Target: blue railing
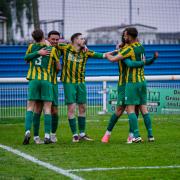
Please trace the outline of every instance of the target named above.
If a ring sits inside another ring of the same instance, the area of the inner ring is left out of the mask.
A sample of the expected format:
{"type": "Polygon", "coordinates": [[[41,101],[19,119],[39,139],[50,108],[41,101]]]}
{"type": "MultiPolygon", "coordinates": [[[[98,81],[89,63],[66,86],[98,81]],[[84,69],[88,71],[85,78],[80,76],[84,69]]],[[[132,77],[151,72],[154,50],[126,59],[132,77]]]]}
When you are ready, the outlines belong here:
{"type": "MultiPolygon", "coordinates": [[[[154,51],[159,51],[159,57],[158,59],[153,65],[145,67],[145,74],[148,75],[163,75],[176,74],[174,75],[180,74],[180,45],[145,45],[146,53],[146,57],[151,57],[154,51]]],[[[28,66],[23,59],[27,46],[0,46],[0,78],[3,77],[25,77],[27,72],[28,66]]],[[[111,63],[107,60],[93,59],[90,58],[87,63],[86,68],[86,76],[113,76],[118,75],[118,68],[117,63],[111,63]]],[[[104,52],[111,51],[116,48],[115,47],[114,45],[98,45],[94,46],[89,46],[89,48],[98,52],[104,52]]]]}

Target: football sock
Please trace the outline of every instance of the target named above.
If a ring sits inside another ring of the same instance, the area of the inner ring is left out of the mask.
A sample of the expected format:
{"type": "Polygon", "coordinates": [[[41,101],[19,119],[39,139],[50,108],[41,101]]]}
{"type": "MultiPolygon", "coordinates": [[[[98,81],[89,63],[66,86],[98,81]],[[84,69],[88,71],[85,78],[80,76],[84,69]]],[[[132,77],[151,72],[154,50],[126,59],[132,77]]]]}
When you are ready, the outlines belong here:
{"type": "Polygon", "coordinates": [[[71,131],[73,135],[76,134],[77,134],[76,123],[76,118],[72,118],[74,119],[69,119],[69,123],[71,131]]]}
{"type": "Polygon", "coordinates": [[[107,130],[105,134],[109,136],[111,135],[111,132],[107,130]]]}
{"type": "Polygon", "coordinates": [[[107,130],[111,132],[113,129],[113,128],[117,122],[119,117],[115,115],[117,114],[114,113],[111,117],[109,121],[109,123],[107,129],[107,130]]]}
{"type": "Polygon", "coordinates": [[[136,138],[140,136],[139,133],[138,125],[138,121],[135,113],[131,113],[129,114],[128,115],[130,124],[132,124],[134,137],[136,138]]]}
{"type": "Polygon", "coordinates": [[[58,114],[54,114],[53,116],[52,114],[52,131],[51,129],[52,133],[56,133],[56,132],[58,125],[58,114]]]}
{"type": "Polygon", "coordinates": [[[152,134],[152,126],[151,119],[149,113],[145,114],[144,113],[143,117],[146,128],[148,132],[148,137],[154,136],[152,134]]]}
{"type": "MultiPolygon", "coordinates": [[[[133,122],[132,124],[129,120],[129,133],[132,133],[133,135],[133,122]]],[[[137,113],[135,113],[138,120],[139,115],[139,112],[137,113]]]]}
{"type": "Polygon", "coordinates": [[[45,126],[44,127],[45,133],[50,134],[51,128],[51,124],[52,118],[51,114],[44,114],[44,122],[45,126]]]}
{"type": "Polygon", "coordinates": [[[33,124],[34,132],[34,136],[39,136],[39,132],[40,122],[40,117],[41,115],[37,113],[34,113],[33,118],[33,124]]]}
{"type": "Polygon", "coordinates": [[[30,131],[31,130],[32,120],[33,116],[33,112],[31,111],[26,111],[25,125],[25,131],[29,131],[28,130],[30,131]]]}
{"type": "Polygon", "coordinates": [[[50,134],[49,133],[45,133],[45,138],[51,139],[50,138],[50,134]]]}
{"type": "Polygon", "coordinates": [[[132,133],[133,135],[133,124],[132,120],[129,119],[129,133],[132,133]]]}
{"type": "Polygon", "coordinates": [[[84,133],[85,132],[86,118],[84,117],[79,116],[78,119],[78,125],[79,131],[80,133],[84,133]]]}

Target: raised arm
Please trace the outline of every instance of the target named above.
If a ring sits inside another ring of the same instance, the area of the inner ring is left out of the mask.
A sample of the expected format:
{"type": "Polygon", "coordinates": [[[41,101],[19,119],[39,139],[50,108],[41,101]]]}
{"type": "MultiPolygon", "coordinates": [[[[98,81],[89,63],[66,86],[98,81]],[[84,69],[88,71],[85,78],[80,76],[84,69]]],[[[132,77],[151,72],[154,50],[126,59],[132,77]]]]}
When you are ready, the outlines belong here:
{"type": "Polygon", "coordinates": [[[142,61],[132,61],[132,60],[128,58],[124,60],[124,63],[129,67],[136,68],[144,66],[144,63],[146,62],[142,61]]]}
{"type": "Polygon", "coordinates": [[[100,53],[90,50],[89,50],[85,53],[89,56],[88,57],[101,59],[104,58],[105,58],[105,57],[104,53],[100,53]]]}
{"type": "Polygon", "coordinates": [[[105,54],[106,58],[112,62],[114,62],[125,59],[126,58],[130,58],[131,57],[132,49],[133,48],[128,47],[126,48],[122,51],[117,54],[119,55],[113,56],[112,56],[111,52],[109,52],[105,54]]]}
{"type": "Polygon", "coordinates": [[[112,62],[116,62],[120,60],[123,60],[124,58],[124,57],[118,54],[119,55],[114,56],[109,53],[111,52],[107,53],[106,52],[105,57],[112,62]]]}
{"type": "Polygon", "coordinates": [[[158,52],[155,52],[153,57],[151,58],[145,59],[145,65],[150,65],[154,63],[154,62],[158,57],[158,52]]]}

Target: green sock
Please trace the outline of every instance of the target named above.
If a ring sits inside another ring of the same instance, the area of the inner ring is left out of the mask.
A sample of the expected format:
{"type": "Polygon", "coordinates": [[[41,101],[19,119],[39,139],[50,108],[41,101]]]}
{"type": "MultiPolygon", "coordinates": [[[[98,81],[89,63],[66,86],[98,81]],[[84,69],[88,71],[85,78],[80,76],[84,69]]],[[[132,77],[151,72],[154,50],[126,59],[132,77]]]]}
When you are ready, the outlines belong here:
{"type": "Polygon", "coordinates": [[[39,132],[40,122],[40,118],[41,114],[35,113],[34,112],[33,119],[33,124],[34,132],[34,136],[39,136],[39,132]]]}
{"type": "Polygon", "coordinates": [[[109,122],[107,129],[107,130],[111,132],[113,128],[118,120],[119,117],[115,115],[117,114],[113,114],[110,119],[109,122]]]}
{"type": "Polygon", "coordinates": [[[76,123],[76,118],[72,118],[74,119],[69,119],[69,123],[71,131],[73,135],[76,134],[77,134],[76,123]]]}
{"type": "Polygon", "coordinates": [[[80,133],[84,133],[85,132],[86,118],[84,117],[80,117],[79,115],[78,120],[78,125],[79,131],[80,133]]]}
{"type": "Polygon", "coordinates": [[[32,120],[33,116],[33,112],[31,111],[26,111],[25,125],[25,131],[29,130],[30,131],[31,130],[32,120]]]}
{"type": "MultiPolygon", "coordinates": [[[[130,122],[130,119],[129,121],[129,133],[133,133],[133,121],[130,122]]],[[[137,120],[139,116],[139,111],[137,114],[136,112],[137,120]]]]}
{"type": "Polygon", "coordinates": [[[146,128],[148,132],[148,137],[154,136],[152,134],[152,126],[151,119],[149,113],[145,114],[144,113],[143,117],[146,128]]]}
{"type": "Polygon", "coordinates": [[[132,133],[133,135],[133,124],[132,120],[129,120],[129,133],[132,133]]]}
{"type": "Polygon", "coordinates": [[[54,114],[53,116],[52,114],[52,130],[51,128],[52,133],[56,133],[56,132],[58,125],[58,114],[54,114]]]}
{"type": "Polygon", "coordinates": [[[134,137],[136,138],[140,136],[139,133],[138,125],[138,121],[135,113],[130,113],[129,115],[128,113],[129,121],[131,124],[132,124],[134,137]]]}
{"type": "Polygon", "coordinates": [[[139,115],[139,112],[137,113],[135,113],[138,120],[139,115]]]}
{"type": "Polygon", "coordinates": [[[45,123],[44,127],[45,133],[50,134],[51,128],[51,124],[52,118],[51,114],[44,114],[44,125],[45,123]]]}

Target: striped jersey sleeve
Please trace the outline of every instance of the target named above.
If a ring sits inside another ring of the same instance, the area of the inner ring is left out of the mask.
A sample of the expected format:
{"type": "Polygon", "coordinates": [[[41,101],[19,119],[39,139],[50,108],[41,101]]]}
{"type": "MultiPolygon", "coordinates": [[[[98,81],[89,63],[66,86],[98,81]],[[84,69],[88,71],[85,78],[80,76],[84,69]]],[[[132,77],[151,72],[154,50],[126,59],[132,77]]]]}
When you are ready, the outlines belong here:
{"type": "Polygon", "coordinates": [[[103,58],[103,53],[99,53],[91,50],[88,50],[86,54],[87,54],[88,57],[97,58],[103,58]]]}
{"type": "Polygon", "coordinates": [[[132,56],[133,52],[133,49],[130,47],[128,47],[124,49],[120,52],[118,54],[124,57],[124,58],[128,58],[132,56]]]}
{"type": "Polygon", "coordinates": [[[27,52],[26,50],[26,55],[30,53],[31,53],[33,44],[30,44],[28,47],[27,52]]]}

